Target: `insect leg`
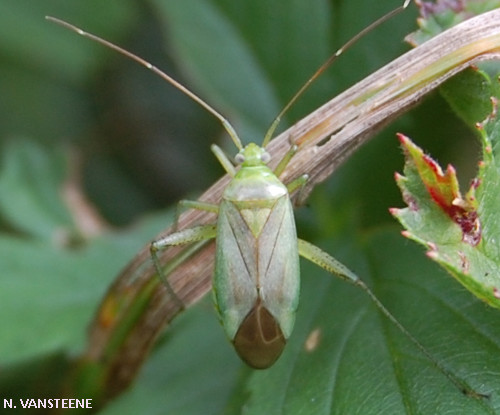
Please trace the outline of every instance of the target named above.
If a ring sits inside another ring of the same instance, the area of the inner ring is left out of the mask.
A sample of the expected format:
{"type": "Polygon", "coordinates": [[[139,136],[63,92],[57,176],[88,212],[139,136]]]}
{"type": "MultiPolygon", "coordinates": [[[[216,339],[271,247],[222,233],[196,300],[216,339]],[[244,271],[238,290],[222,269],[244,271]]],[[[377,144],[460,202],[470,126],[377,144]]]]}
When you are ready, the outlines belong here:
{"type": "Polygon", "coordinates": [[[298,194],[296,198],[294,200],[294,204],[295,206],[299,206],[303,203],[304,199],[302,190],[304,189],[309,177],[306,173],[293,180],[285,186],[287,186],[287,191],[291,194],[297,190],[298,188],[298,194]]]}
{"type": "Polygon", "coordinates": [[[166,276],[170,272],[177,266],[198,250],[203,243],[210,239],[216,238],[216,224],[202,225],[175,232],[151,243],[150,248],[150,253],[156,272],[158,276],[169,292],[180,304],[181,309],[185,307],[182,302],[177,296],[168,282],[166,276]],[[195,244],[185,251],[177,258],[167,265],[167,267],[163,267],[158,256],[158,252],[173,246],[184,245],[187,244],[195,244]]]}
{"type": "Polygon", "coordinates": [[[428,358],[438,370],[444,374],[463,394],[477,398],[486,398],[488,396],[475,391],[462,380],[458,378],[438,361],[434,357],[396,318],[381,302],[370,289],[358,276],[337,260],[327,253],[318,247],[304,240],[298,239],[298,245],[299,255],[307,259],[334,275],[363,289],[381,312],[387,318],[428,358]]]}
{"type": "Polygon", "coordinates": [[[220,147],[215,144],[211,144],[211,150],[214,154],[226,172],[232,177],[234,177],[236,173],[236,170],[233,164],[226,154],[223,151],[220,147]]]}
{"type": "Polygon", "coordinates": [[[307,174],[304,174],[295,179],[286,185],[287,189],[290,194],[294,192],[294,191],[298,189],[300,190],[306,184],[309,177],[307,174]]]}
{"type": "Polygon", "coordinates": [[[297,151],[298,150],[298,146],[294,144],[292,144],[290,148],[280,161],[274,170],[274,174],[278,177],[280,176],[285,169],[288,164],[297,151]]]}
{"type": "Polygon", "coordinates": [[[216,225],[199,226],[178,231],[178,225],[180,216],[183,209],[194,209],[216,213],[218,213],[218,205],[200,201],[180,200],[176,207],[174,221],[174,232],[167,236],[158,240],[152,242],[150,246],[150,254],[158,276],[171,295],[178,302],[181,309],[185,307],[182,302],[177,296],[168,282],[166,276],[178,265],[188,258],[200,248],[199,243],[185,250],[168,265],[167,269],[162,267],[157,252],[166,249],[171,246],[186,244],[210,239],[215,237],[215,230],[213,236],[210,236],[209,230],[216,225]]]}
{"type": "Polygon", "coordinates": [[[200,201],[180,200],[177,205],[175,213],[174,222],[174,231],[176,232],[178,229],[178,224],[180,216],[183,210],[188,209],[193,209],[205,211],[209,212],[218,213],[218,205],[200,201]]]}
{"type": "MultiPolygon", "coordinates": [[[[301,205],[303,200],[300,190],[303,189],[308,179],[308,175],[304,174],[287,184],[287,189],[290,194],[299,188],[299,194],[296,200],[296,205],[301,205]]],[[[298,150],[298,146],[292,143],[290,148],[280,161],[274,170],[274,174],[278,177],[283,173],[290,161],[297,151],[298,150]]]]}

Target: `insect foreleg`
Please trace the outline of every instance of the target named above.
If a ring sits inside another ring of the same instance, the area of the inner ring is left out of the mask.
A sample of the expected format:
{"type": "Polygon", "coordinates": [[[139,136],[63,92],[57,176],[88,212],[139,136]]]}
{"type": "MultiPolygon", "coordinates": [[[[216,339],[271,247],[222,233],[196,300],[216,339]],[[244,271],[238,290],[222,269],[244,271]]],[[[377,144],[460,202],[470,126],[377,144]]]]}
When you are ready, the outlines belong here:
{"type": "Polygon", "coordinates": [[[324,269],[330,273],[363,289],[381,312],[387,318],[431,361],[436,368],[441,372],[464,394],[477,398],[483,398],[487,396],[475,391],[463,381],[459,379],[438,361],[434,357],[394,316],[381,302],[364,282],[353,272],[333,257],[316,246],[304,240],[298,239],[298,250],[300,255],[324,269]]]}
{"type": "MultiPolygon", "coordinates": [[[[274,170],[274,174],[278,177],[283,173],[290,161],[297,151],[298,150],[298,146],[292,143],[290,148],[280,161],[274,170]]],[[[308,175],[304,174],[290,182],[286,185],[288,192],[291,194],[298,189],[302,189],[306,183],[308,179],[308,175]]],[[[298,203],[300,206],[301,196],[299,193],[298,199],[298,203]]]]}
{"type": "Polygon", "coordinates": [[[166,276],[176,267],[196,252],[205,241],[215,238],[216,234],[216,224],[202,225],[175,232],[151,243],[150,248],[150,253],[157,275],[170,293],[180,304],[183,309],[182,301],[176,295],[167,280],[166,276]],[[158,256],[158,252],[173,246],[183,245],[192,244],[194,245],[184,251],[177,257],[169,263],[167,267],[163,267],[158,256]]]}
{"type": "Polygon", "coordinates": [[[210,148],[218,160],[221,165],[228,174],[232,177],[234,177],[236,173],[236,169],[231,161],[221,148],[215,144],[212,144],[210,148]]]}
{"type": "Polygon", "coordinates": [[[294,144],[292,144],[290,148],[280,161],[274,170],[274,174],[278,177],[280,177],[280,176],[287,166],[292,158],[298,150],[298,146],[294,144]]]}

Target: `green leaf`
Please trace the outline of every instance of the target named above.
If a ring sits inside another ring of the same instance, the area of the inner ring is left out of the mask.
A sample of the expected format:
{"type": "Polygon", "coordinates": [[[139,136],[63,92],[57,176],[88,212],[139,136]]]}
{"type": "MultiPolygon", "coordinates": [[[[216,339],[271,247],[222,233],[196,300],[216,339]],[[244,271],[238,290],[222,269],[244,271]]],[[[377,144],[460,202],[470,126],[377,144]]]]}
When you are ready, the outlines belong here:
{"type": "Polygon", "coordinates": [[[63,154],[50,154],[34,143],[27,140],[11,140],[4,145],[2,157],[2,165],[0,173],[0,210],[4,219],[13,227],[28,234],[47,240],[55,240],[57,232],[70,233],[73,229],[72,219],[68,210],[61,202],[60,193],[66,173],[66,167],[63,154]]]}
{"type": "Polygon", "coordinates": [[[119,414],[156,413],[161,407],[161,413],[192,415],[200,414],[209,415],[217,415],[221,414],[228,400],[242,368],[242,364],[229,345],[217,320],[211,299],[208,298],[189,310],[175,321],[148,360],[131,390],[110,404],[101,412],[108,415],[119,414]]]}
{"type": "MultiPolygon", "coordinates": [[[[441,94],[447,101],[450,106],[461,119],[469,126],[474,129],[477,122],[484,120],[491,112],[491,96],[498,96],[499,83],[495,76],[489,76],[486,72],[476,68],[468,68],[458,74],[442,85],[439,90],[441,94]]],[[[497,64],[495,69],[498,70],[497,64]]]]}
{"type": "Polygon", "coordinates": [[[23,230],[23,235],[11,232],[0,232],[0,305],[0,324],[3,328],[0,338],[1,362],[5,365],[62,350],[73,353],[82,348],[86,337],[85,329],[109,283],[127,261],[165,222],[163,215],[142,223],[126,232],[107,233],[89,240],[81,240],[77,247],[67,243],[67,239],[58,237],[67,229],[76,232],[68,209],[61,199],[61,182],[67,174],[67,162],[60,152],[47,150],[29,140],[18,140],[5,149],[3,168],[0,174],[0,216],[7,221],[10,229],[23,230]]]}
{"type": "MultiPolygon", "coordinates": [[[[283,359],[270,371],[254,373],[249,384],[250,397],[245,406],[249,414],[270,413],[310,414],[349,413],[375,414],[380,413],[436,413],[436,403],[441,399],[448,402],[451,413],[489,413],[478,401],[461,396],[455,387],[394,328],[359,291],[327,276],[319,277],[314,267],[304,266],[303,274],[305,293],[299,316],[297,331],[283,359]],[[307,340],[317,329],[320,333],[317,345],[311,350],[306,346],[307,340]]],[[[401,246],[394,232],[380,231],[369,237],[363,254],[344,263],[357,263],[356,269],[366,279],[370,276],[376,293],[423,344],[436,354],[439,359],[448,363],[451,371],[459,371],[460,364],[469,365],[460,356],[453,339],[457,334],[447,337],[462,322],[458,308],[450,305],[453,300],[460,304],[459,295],[450,300],[446,284],[431,282],[428,275],[437,275],[434,268],[419,261],[416,252],[401,246]],[[423,309],[442,316],[431,328],[418,311],[423,309]],[[445,345],[437,339],[436,333],[451,340],[445,345]],[[411,305],[406,299],[412,297],[411,305]],[[443,346],[438,352],[437,344],[443,346]]],[[[483,335],[473,326],[468,326],[471,336],[478,341],[483,335]]],[[[472,340],[466,348],[479,351],[472,340]]],[[[487,351],[478,359],[490,358],[487,351]]],[[[469,364],[476,364],[471,357],[469,364]]]]}
{"type": "Polygon", "coordinates": [[[500,363],[497,358],[500,346],[500,318],[495,310],[486,308],[468,292],[460,289],[430,261],[422,260],[418,247],[402,244],[397,231],[384,229],[373,233],[361,244],[346,244],[346,238],[323,240],[324,249],[339,254],[346,264],[355,264],[356,271],[369,281],[376,294],[424,346],[452,373],[476,391],[492,395],[490,399],[480,400],[466,396],[424,356],[380,313],[363,292],[327,274],[313,265],[302,260],[302,296],[295,329],[282,357],[269,370],[257,371],[246,368],[237,358],[218,325],[212,304],[203,302],[179,318],[155,351],[132,389],[102,411],[106,414],[133,414],[142,409],[147,413],[159,410],[174,414],[305,414],[360,413],[364,414],[402,413],[437,414],[443,407],[450,413],[491,414],[500,409],[498,394],[500,390],[500,363]]]}
{"type": "Polygon", "coordinates": [[[62,2],[58,0],[48,0],[41,3],[28,0],[19,0],[14,2],[0,2],[0,55],[2,59],[0,66],[0,88],[2,95],[0,110],[2,121],[0,125],[0,140],[21,136],[35,137],[46,142],[57,143],[73,134],[77,135],[88,128],[87,122],[89,114],[88,101],[80,88],[90,81],[97,68],[102,68],[106,63],[101,54],[97,54],[98,46],[89,42],[84,42],[76,48],[73,37],[65,35],[63,30],[45,20],[46,14],[78,21],[100,30],[103,35],[116,39],[122,37],[130,31],[131,20],[137,12],[137,6],[131,0],[110,0],[105,3],[98,0],[91,0],[84,2],[62,2]]]}
{"type": "Polygon", "coordinates": [[[213,2],[209,2],[197,0],[189,0],[185,2],[176,1],[168,2],[162,1],[154,2],[160,11],[159,15],[165,18],[172,35],[174,46],[180,55],[180,59],[189,62],[195,62],[185,69],[193,78],[197,79],[204,89],[203,94],[212,97],[213,102],[222,101],[220,110],[230,116],[230,108],[245,108],[245,118],[239,121],[242,126],[238,128],[241,135],[245,131],[254,136],[258,134],[258,125],[262,125],[268,117],[268,113],[274,114],[279,111],[279,105],[271,92],[272,87],[252,53],[247,46],[242,34],[237,31],[229,16],[219,10],[213,2]],[[256,81],[253,88],[245,93],[241,90],[242,86],[238,81],[232,82],[234,78],[218,76],[225,68],[234,62],[238,63],[239,76],[256,81]],[[200,60],[205,61],[204,65],[198,65],[200,60]],[[207,43],[199,42],[203,38],[207,43]]]}

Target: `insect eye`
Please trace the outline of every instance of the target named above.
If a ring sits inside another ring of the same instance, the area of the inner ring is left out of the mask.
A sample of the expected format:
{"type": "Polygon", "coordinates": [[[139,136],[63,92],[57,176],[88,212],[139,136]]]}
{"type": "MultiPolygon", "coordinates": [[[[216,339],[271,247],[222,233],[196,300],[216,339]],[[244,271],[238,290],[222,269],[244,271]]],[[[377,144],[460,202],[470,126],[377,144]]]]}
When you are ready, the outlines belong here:
{"type": "Polygon", "coordinates": [[[237,154],[236,154],[235,158],[235,162],[238,164],[242,164],[245,160],[245,158],[243,154],[239,153],[237,154]]]}
{"type": "Polygon", "coordinates": [[[262,162],[267,164],[271,159],[271,155],[267,152],[263,152],[261,156],[261,160],[262,162]]]}

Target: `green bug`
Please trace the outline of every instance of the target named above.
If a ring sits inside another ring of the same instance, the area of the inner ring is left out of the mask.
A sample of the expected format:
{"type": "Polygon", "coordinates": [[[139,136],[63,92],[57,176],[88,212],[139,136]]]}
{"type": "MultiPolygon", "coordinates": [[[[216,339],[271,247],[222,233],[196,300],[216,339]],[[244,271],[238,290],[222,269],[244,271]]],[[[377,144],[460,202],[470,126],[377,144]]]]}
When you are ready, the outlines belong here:
{"type": "MultiPolygon", "coordinates": [[[[286,186],[277,178],[282,169],[273,171],[266,165],[270,158],[266,150],[251,142],[238,153],[236,160],[241,166],[237,173],[227,169],[233,178],[225,190],[219,205],[200,204],[196,202],[184,202],[185,206],[218,212],[217,225],[206,225],[179,231],[151,244],[151,253],[160,274],[161,268],[156,252],[165,247],[216,237],[216,254],[213,284],[215,302],[223,327],[240,357],[253,368],[266,368],[272,365],[280,355],[293,328],[299,296],[299,254],[308,245],[298,242],[289,193],[304,183],[308,177],[303,176],[286,186]]],[[[223,157],[217,147],[212,147],[219,158],[223,157]]]]}
{"type": "Polygon", "coordinates": [[[279,357],[293,328],[299,295],[299,268],[297,239],[292,207],[288,190],[265,164],[270,157],[265,150],[251,143],[237,155],[242,167],[225,190],[220,204],[217,225],[217,241],[214,286],[216,305],[227,334],[241,358],[250,365],[257,368],[267,368],[279,357]]]}
{"type": "Polygon", "coordinates": [[[344,50],[372,28],[407,6],[410,0],[406,0],[404,5],[380,19],[352,39],[332,56],[295,95],[274,121],[260,146],[254,143],[243,146],[234,129],[226,119],[203,100],[165,73],[141,58],[109,42],[58,19],[47,18],[53,21],[120,52],[154,72],[190,97],[219,119],[239,150],[234,160],[241,166],[238,171],[220,148],[214,145],[211,149],[232,179],[224,191],[220,204],[215,205],[197,201],[182,201],[179,206],[212,212],[218,215],[216,224],[203,225],[177,231],[151,244],[150,251],[158,276],[169,286],[157,252],[173,246],[216,238],[215,273],[213,283],[215,304],[225,331],[240,357],[253,368],[264,369],[270,367],[280,356],[293,329],[300,290],[299,256],[306,258],[331,273],[363,289],[385,316],[397,326],[457,387],[473,395],[474,393],[436,360],[399,322],[385,307],[359,277],[327,253],[307,242],[297,238],[290,194],[300,189],[307,181],[307,175],[302,176],[286,185],[281,182],[279,177],[297,150],[293,144],[288,152],[273,171],[267,165],[271,158],[265,149],[269,142],[281,117],[316,77],[320,75],[344,50]]]}

